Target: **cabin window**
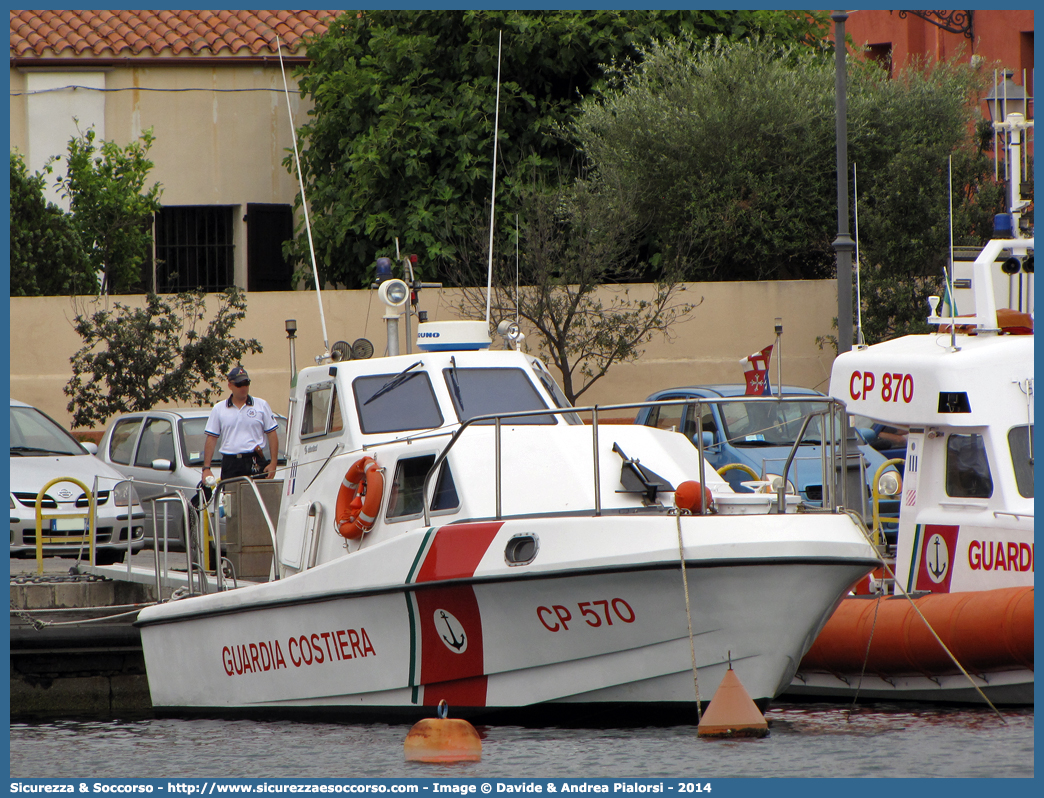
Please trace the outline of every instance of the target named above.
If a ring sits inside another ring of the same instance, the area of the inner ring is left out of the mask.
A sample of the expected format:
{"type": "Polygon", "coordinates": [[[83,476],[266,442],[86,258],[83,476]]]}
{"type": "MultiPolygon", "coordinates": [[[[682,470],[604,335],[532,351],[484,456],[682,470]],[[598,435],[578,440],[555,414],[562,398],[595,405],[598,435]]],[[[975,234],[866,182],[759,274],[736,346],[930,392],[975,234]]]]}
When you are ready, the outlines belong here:
{"type": "Polygon", "coordinates": [[[989,498],[993,491],[993,483],[983,439],[980,434],[952,434],[947,441],[946,468],[946,492],[948,496],[958,498],[989,498]]]}
{"type": "MultiPolygon", "coordinates": [[[[458,417],[462,422],[481,415],[537,410],[548,408],[535,387],[521,368],[458,368],[452,366],[442,371],[458,417]]],[[[517,418],[506,417],[502,423],[513,425],[530,424],[554,424],[558,422],[550,414],[517,418]]],[[[494,421],[477,422],[490,425],[494,421]]]]}
{"type": "MultiPolygon", "coordinates": [[[[356,378],[353,382],[353,389],[361,427],[364,434],[372,434],[437,428],[443,424],[443,418],[428,375],[425,371],[407,369],[397,374],[372,375],[356,378]]],[[[419,361],[410,369],[414,369],[423,364],[419,361]]]]}
{"type": "Polygon", "coordinates": [[[1023,425],[1012,428],[1008,434],[1008,442],[1016,479],[1017,488],[1021,496],[1025,498],[1034,498],[1034,467],[1031,447],[1033,431],[1033,425],[1023,425]]]}
{"type": "MultiPolygon", "coordinates": [[[[569,401],[545,366],[539,360],[532,360],[531,365],[532,369],[559,409],[569,408],[573,406],[569,401]]],[[[576,413],[568,413],[560,416],[568,424],[581,425],[584,423],[576,413]]]]}
{"type": "MultiPolygon", "coordinates": [[[[428,455],[401,459],[397,462],[389,499],[387,515],[388,520],[420,515],[423,511],[423,491],[425,477],[435,462],[435,455],[428,455]]],[[[459,505],[459,500],[448,464],[444,462],[438,475],[430,510],[434,512],[456,509],[459,505]]]]}
{"type": "Polygon", "coordinates": [[[331,382],[308,386],[302,413],[301,438],[304,439],[321,436],[341,431],[344,427],[335,383],[331,382]]]}

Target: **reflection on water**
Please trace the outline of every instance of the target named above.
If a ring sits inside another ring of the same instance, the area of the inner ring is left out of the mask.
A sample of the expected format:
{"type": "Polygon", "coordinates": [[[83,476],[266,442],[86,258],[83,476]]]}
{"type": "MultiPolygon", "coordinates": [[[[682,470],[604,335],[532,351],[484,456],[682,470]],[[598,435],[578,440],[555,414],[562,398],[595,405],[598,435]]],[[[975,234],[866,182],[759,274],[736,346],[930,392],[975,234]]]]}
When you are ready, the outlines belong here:
{"type": "Polygon", "coordinates": [[[683,777],[705,779],[732,777],[1033,777],[1033,709],[1002,710],[1003,720],[988,709],[897,708],[879,705],[851,710],[833,705],[780,705],[767,712],[771,734],[760,740],[698,740],[695,726],[584,729],[481,726],[483,761],[447,767],[404,762],[402,745],[410,725],[195,719],[158,719],[17,723],[11,725],[11,777],[290,778],[413,777],[683,777]]]}

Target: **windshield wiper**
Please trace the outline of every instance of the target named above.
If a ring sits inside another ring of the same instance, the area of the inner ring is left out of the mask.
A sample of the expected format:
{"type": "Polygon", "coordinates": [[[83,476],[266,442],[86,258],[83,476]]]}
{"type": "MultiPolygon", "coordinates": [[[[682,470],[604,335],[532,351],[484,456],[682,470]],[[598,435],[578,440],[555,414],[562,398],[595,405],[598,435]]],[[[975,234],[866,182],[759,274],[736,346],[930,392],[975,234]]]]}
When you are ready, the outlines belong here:
{"type": "Polygon", "coordinates": [[[463,411],[464,405],[456,375],[457,369],[455,362],[455,357],[451,355],[450,364],[451,368],[449,372],[453,390],[460,410],[463,411]]]}
{"type": "Polygon", "coordinates": [[[35,447],[21,446],[11,446],[10,449],[11,454],[17,454],[19,455],[32,453],[45,454],[50,454],[62,456],[79,453],[71,453],[67,451],[61,451],[35,447]]]}
{"type": "Polygon", "coordinates": [[[418,373],[411,371],[415,368],[423,365],[421,361],[417,361],[398,374],[386,383],[368,399],[362,404],[365,406],[382,395],[392,390],[404,382],[418,373]]]}

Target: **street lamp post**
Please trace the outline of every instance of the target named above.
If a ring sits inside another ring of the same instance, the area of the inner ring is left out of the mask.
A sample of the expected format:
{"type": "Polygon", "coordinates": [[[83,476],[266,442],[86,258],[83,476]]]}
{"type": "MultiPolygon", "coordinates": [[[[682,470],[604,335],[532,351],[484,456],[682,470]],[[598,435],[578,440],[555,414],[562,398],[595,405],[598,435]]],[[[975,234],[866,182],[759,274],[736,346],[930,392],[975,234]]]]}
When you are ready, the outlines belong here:
{"type": "Polygon", "coordinates": [[[1033,120],[1028,119],[1029,98],[1024,88],[1011,80],[1013,72],[1005,72],[1003,82],[993,88],[987,96],[986,103],[993,125],[994,131],[1002,136],[1006,155],[1007,179],[1007,209],[1011,217],[1012,237],[1021,237],[1021,211],[1031,203],[1021,197],[1023,132],[1033,128],[1033,120]]]}
{"type": "Polygon", "coordinates": [[[837,266],[838,313],[838,354],[850,351],[853,343],[852,318],[852,274],[855,243],[849,233],[849,215],[847,169],[847,107],[846,98],[847,86],[845,32],[845,22],[849,15],[842,11],[835,11],[830,15],[835,24],[835,51],[836,67],[835,90],[836,114],[837,201],[838,234],[832,245],[836,252],[837,266]]]}

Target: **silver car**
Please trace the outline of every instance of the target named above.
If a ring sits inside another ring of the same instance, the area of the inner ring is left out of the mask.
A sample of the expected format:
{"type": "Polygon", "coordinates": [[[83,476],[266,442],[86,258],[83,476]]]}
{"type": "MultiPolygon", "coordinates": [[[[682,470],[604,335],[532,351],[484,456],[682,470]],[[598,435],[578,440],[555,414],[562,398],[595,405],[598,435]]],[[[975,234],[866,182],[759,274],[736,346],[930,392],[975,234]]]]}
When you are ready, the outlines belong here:
{"type": "Polygon", "coordinates": [[[96,564],[113,564],[124,559],[129,534],[132,553],[144,548],[144,513],[142,507],[132,501],[133,494],[123,475],[92,454],[93,444],[83,445],[51,418],[36,408],[12,398],[10,402],[10,524],[12,557],[36,557],[36,502],[39,492],[54,480],[66,477],[77,481],[58,481],[48,487],[41,501],[41,515],[66,516],[42,520],[43,554],[47,556],[79,557],[87,561],[89,553],[84,541],[85,518],[90,502],[79,483],[95,494],[96,510],[96,564]]]}
{"type": "MultiPolygon", "coordinates": [[[[152,499],[182,489],[194,492],[202,481],[203,456],[206,437],[205,426],[210,413],[210,408],[164,408],[150,411],[122,414],[111,419],[100,442],[98,457],[126,476],[133,478],[138,495],[142,498],[149,521],[146,535],[148,543],[152,545],[152,499]]],[[[180,500],[156,501],[157,533],[162,548],[165,513],[168,550],[183,551],[185,546],[180,500]]],[[[286,418],[277,414],[279,447],[278,464],[285,464],[286,418]]],[[[216,477],[220,478],[220,457],[217,446],[211,468],[216,477]]],[[[271,459],[266,441],[264,452],[266,458],[271,459]]]]}

